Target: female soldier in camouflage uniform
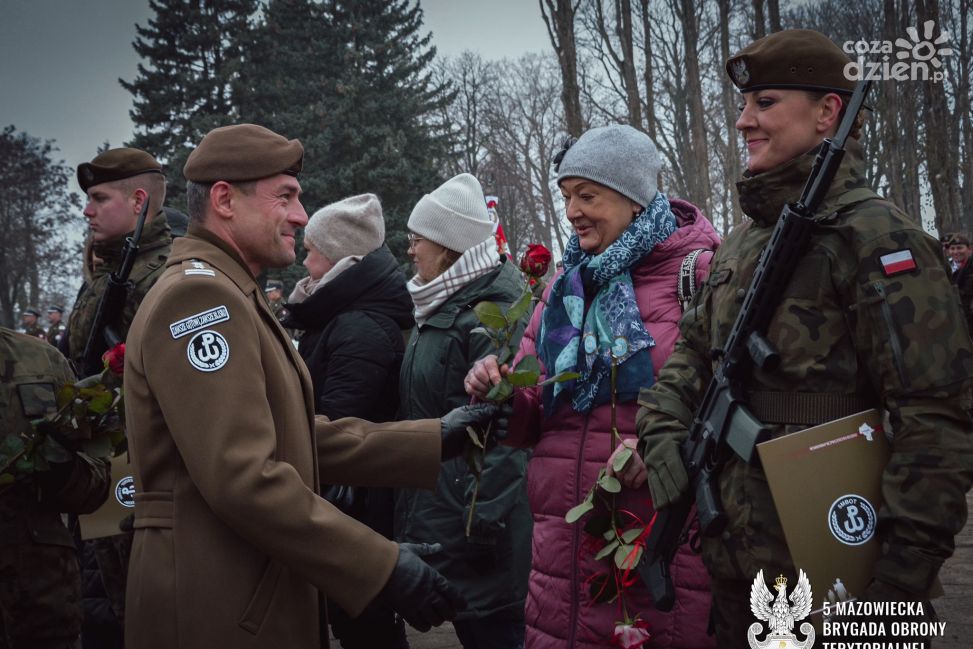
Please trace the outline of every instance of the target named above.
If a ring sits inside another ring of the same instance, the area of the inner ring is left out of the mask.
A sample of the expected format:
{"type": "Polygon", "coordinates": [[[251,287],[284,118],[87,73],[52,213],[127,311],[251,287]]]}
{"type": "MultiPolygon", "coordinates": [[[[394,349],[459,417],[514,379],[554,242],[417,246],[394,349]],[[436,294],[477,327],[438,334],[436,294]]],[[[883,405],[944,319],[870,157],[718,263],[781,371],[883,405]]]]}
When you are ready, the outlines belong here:
{"type": "MultiPolygon", "coordinates": [[[[777,370],[754,370],[747,386],[751,411],[780,435],[873,407],[887,409],[894,433],[890,459],[883,476],[883,500],[877,530],[882,549],[864,599],[924,601],[966,518],[965,494],[971,483],[970,419],[965,410],[973,367],[973,350],[938,242],[924,233],[915,220],[873,192],[865,179],[861,144],[849,138],[845,158],[820,209],[812,241],[781,301],[766,336],[782,359],[777,370]]],[[[735,229],[717,252],[709,279],[696,300],[696,318],[684,318],[681,340],[653,387],[642,391],[637,426],[653,500],[660,509],[687,488],[687,477],[678,449],[715,367],[710,350],[720,348],[732,327],[757,262],[784,205],[798,200],[821,141],[835,133],[854,83],[843,76],[847,57],[826,37],[810,30],[787,30],[757,41],[727,61],[726,70],[743,95],[736,127],[746,139],[749,158],[744,178],[737,184],[741,208],[750,219],[735,229]]],[[[794,570],[763,469],[748,465],[731,453],[719,477],[720,496],[730,522],[722,536],[703,540],[703,558],[713,579],[715,626],[719,647],[746,647],[746,629],[753,620],[749,604],[750,584],[758,570],[794,577],[794,570]]],[[[632,461],[620,477],[629,484],[644,482],[645,468],[632,461]]]]}

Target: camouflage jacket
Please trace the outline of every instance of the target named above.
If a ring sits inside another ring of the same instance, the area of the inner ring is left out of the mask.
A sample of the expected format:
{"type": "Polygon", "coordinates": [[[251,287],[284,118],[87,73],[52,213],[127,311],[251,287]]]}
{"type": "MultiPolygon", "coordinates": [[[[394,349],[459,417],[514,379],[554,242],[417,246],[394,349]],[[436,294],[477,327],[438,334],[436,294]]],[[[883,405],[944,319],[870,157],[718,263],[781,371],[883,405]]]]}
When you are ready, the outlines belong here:
{"type": "MultiPolygon", "coordinates": [[[[0,647],[40,646],[42,640],[76,638],[81,631],[80,578],[72,537],[62,519],[61,513],[85,513],[95,510],[107,497],[109,477],[105,463],[78,454],[75,461],[53,466],[51,470],[34,475],[31,479],[0,486],[0,647]]],[[[45,342],[0,327],[0,433],[0,437],[19,434],[27,428],[29,420],[41,416],[56,406],[55,391],[58,386],[75,379],[66,359],[45,342]]]]}
{"type": "MultiPolygon", "coordinates": [[[[894,435],[892,454],[883,476],[884,503],[879,514],[878,533],[884,547],[874,577],[918,596],[927,592],[943,561],[953,553],[954,537],[966,520],[965,494],[973,481],[970,420],[965,410],[973,367],[973,349],[939,245],[900,210],[866,188],[860,145],[852,143],[820,211],[809,251],[801,261],[768,329],[767,339],[781,353],[781,366],[775,371],[755,370],[747,387],[752,401],[754,393],[809,392],[855,396],[889,413],[894,435]],[[905,249],[911,251],[915,269],[886,274],[881,257],[905,249]]],[[[709,351],[726,341],[762,250],[785,203],[796,201],[810,172],[813,153],[738,183],[741,207],[751,220],[735,228],[715,255],[709,279],[680,325],[684,336],[653,387],[642,391],[637,426],[643,449],[667,439],[683,438],[714,367],[709,351]]],[[[734,454],[720,474],[720,494],[731,522],[723,538],[704,544],[704,558],[715,577],[750,580],[759,568],[792,567],[763,470],[743,464],[734,454]]],[[[799,430],[805,426],[777,426],[778,434],[799,430]]]]}
{"type": "MultiPolygon", "coordinates": [[[[160,211],[154,218],[145,225],[136,259],[129,278],[131,286],[123,309],[117,321],[113,323],[117,328],[118,335],[124,340],[138,307],[145,295],[163,271],[171,246],[171,238],[164,212],[160,211]]],[[[82,357],[87,340],[96,315],[98,304],[107,284],[109,274],[117,270],[124,246],[124,237],[119,240],[94,244],[94,252],[102,261],[93,271],[91,277],[81,289],[70,315],[68,329],[68,357],[78,368],[82,367],[82,357]]]]}

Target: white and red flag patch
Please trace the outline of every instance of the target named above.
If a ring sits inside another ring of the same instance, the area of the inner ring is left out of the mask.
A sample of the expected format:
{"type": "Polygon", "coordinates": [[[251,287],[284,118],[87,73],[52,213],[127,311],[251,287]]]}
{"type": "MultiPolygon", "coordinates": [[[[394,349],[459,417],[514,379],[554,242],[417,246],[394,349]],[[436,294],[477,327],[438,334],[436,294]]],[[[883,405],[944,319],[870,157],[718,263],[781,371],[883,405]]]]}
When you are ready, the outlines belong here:
{"type": "Polygon", "coordinates": [[[917,268],[917,266],[910,249],[907,249],[887,254],[879,258],[883,268],[884,274],[888,277],[892,276],[896,274],[912,270],[917,268]]]}

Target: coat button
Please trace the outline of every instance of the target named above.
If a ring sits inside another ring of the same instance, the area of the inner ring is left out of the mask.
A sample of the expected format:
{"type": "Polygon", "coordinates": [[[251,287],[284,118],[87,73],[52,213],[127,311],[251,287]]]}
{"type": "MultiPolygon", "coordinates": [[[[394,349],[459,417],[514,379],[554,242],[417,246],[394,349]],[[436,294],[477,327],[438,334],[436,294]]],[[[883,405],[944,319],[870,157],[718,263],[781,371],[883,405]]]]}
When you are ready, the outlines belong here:
{"type": "Polygon", "coordinates": [[[736,293],[736,297],[738,301],[742,301],[746,295],[746,289],[742,288],[738,289],[736,293]]]}
{"type": "Polygon", "coordinates": [[[728,541],[731,539],[731,535],[729,531],[727,530],[726,530],[722,532],[721,537],[723,541],[728,541]]]}

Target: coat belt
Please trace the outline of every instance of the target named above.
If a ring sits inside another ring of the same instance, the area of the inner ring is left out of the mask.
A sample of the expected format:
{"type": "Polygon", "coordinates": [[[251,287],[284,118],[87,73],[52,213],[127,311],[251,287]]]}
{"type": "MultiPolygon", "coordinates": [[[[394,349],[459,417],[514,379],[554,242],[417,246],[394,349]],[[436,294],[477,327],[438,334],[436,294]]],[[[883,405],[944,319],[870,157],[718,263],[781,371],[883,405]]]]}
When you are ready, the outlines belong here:
{"type": "Polygon", "coordinates": [[[173,493],[167,491],[140,492],[135,495],[135,520],[134,525],[135,529],[144,528],[173,528],[173,493]]]}

